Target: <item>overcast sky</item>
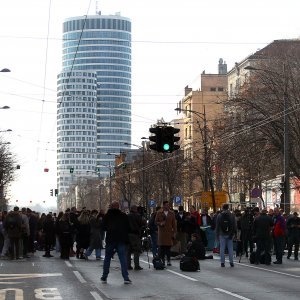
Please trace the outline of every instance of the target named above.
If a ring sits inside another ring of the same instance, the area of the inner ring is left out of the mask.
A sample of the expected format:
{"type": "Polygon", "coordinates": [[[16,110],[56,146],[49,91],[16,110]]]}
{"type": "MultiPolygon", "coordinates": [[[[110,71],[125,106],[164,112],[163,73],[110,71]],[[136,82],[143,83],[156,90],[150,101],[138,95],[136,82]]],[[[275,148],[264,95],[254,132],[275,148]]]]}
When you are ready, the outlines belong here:
{"type": "Polygon", "coordinates": [[[0,68],[9,68],[12,73],[0,73],[0,106],[9,105],[11,110],[0,110],[0,130],[12,129],[12,133],[1,133],[2,139],[11,142],[11,149],[17,156],[17,160],[21,167],[11,193],[11,204],[19,203],[24,206],[45,201],[45,206],[55,204],[55,198],[50,196],[50,189],[56,187],[56,76],[61,70],[62,36],[62,23],[65,18],[96,13],[96,5],[103,15],[119,13],[132,20],[132,143],[140,144],[140,138],[148,135],[148,127],[161,117],[170,122],[176,115],[174,109],[181,98],[186,85],[199,87],[199,76],[204,69],[208,73],[216,73],[219,58],[223,58],[230,69],[239,61],[277,39],[299,38],[300,34],[300,25],[299,18],[300,0],[254,0],[250,1],[232,0],[187,0],[183,1],[173,0],[102,0],[97,3],[93,0],[0,0],[0,68]],[[43,168],[49,168],[49,172],[45,173],[43,168]]]}

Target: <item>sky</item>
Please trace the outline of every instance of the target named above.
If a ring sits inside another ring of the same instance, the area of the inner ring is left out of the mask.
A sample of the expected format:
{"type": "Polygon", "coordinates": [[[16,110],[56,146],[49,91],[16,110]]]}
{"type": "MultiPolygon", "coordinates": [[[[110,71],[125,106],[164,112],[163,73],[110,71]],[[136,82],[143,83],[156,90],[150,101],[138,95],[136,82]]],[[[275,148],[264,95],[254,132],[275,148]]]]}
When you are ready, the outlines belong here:
{"type": "Polygon", "coordinates": [[[123,16],[130,18],[132,23],[132,143],[140,145],[142,137],[149,136],[148,128],[162,118],[168,122],[177,117],[174,109],[183,96],[184,87],[188,85],[200,89],[199,75],[205,70],[206,73],[217,73],[217,67],[220,57],[226,62],[229,70],[238,62],[277,39],[300,38],[300,25],[299,18],[300,0],[254,0],[250,1],[232,0],[182,0],[100,0],[0,0],[0,69],[9,68],[11,73],[0,73],[0,107],[7,105],[11,108],[7,110],[0,109],[0,131],[11,129],[11,132],[0,133],[3,141],[11,142],[10,147],[20,167],[16,172],[16,179],[11,188],[10,195],[10,205],[30,206],[38,203],[45,209],[56,204],[56,198],[50,196],[50,189],[56,189],[56,77],[61,69],[62,43],[62,24],[65,18],[89,14],[93,15],[100,10],[103,15],[112,15],[118,12],[123,16]],[[43,172],[46,167],[50,172],[43,172]]]}

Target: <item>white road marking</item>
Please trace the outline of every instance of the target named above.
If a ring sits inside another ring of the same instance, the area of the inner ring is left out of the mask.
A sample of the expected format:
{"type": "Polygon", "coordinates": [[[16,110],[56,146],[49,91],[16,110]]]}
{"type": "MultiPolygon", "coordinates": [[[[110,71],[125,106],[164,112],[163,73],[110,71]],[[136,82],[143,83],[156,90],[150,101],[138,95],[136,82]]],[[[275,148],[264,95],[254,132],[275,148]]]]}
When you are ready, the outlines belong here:
{"type": "Polygon", "coordinates": [[[72,265],[69,261],[65,261],[65,263],[68,267],[72,267],[72,265]]]}
{"type": "Polygon", "coordinates": [[[43,274],[39,273],[35,273],[25,274],[19,273],[21,274],[0,274],[0,280],[17,279],[35,278],[44,277],[51,277],[62,276],[62,273],[45,273],[43,274]]]}
{"type": "Polygon", "coordinates": [[[291,274],[287,273],[274,270],[264,268],[251,265],[249,265],[241,263],[235,263],[237,264],[251,268],[258,269],[278,274],[292,277],[296,278],[300,278],[300,276],[298,275],[291,274]]]}
{"type": "Polygon", "coordinates": [[[197,281],[195,282],[199,281],[196,279],[185,275],[174,271],[172,270],[166,269],[166,271],[167,271],[174,274],[184,278],[192,281],[197,281]]]}
{"type": "Polygon", "coordinates": [[[240,299],[247,300],[252,300],[249,298],[247,298],[231,292],[220,288],[213,288],[218,291],[232,296],[240,299]]]}
{"type": "Polygon", "coordinates": [[[86,281],[78,271],[73,271],[74,275],[76,276],[80,283],[86,283],[86,281]]]}
{"type": "MultiPolygon", "coordinates": [[[[174,274],[182,277],[189,280],[194,281],[198,281],[197,279],[193,278],[177,272],[176,272],[172,270],[166,269],[164,270],[174,274]]],[[[140,261],[146,264],[148,264],[148,261],[142,260],[140,258],[140,261]]]]}
{"type": "Polygon", "coordinates": [[[93,291],[90,292],[94,299],[97,300],[103,300],[103,299],[97,292],[93,291]]]}
{"type": "Polygon", "coordinates": [[[32,264],[33,268],[35,264],[34,263],[33,261],[32,264]]]}

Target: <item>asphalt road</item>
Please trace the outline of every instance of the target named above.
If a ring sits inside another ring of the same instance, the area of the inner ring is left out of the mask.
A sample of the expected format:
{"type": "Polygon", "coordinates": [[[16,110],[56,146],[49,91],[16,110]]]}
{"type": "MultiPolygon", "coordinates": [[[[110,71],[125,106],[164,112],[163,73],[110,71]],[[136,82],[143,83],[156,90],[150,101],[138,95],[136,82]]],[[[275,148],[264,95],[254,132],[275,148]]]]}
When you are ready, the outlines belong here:
{"type": "Polygon", "coordinates": [[[215,256],[213,260],[200,261],[201,268],[200,272],[182,272],[179,268],[179,260],[172,260],[172,266],[160,271],[154,270],[151,263],[152,258],[149,256],[150,264],[149,269],[147,254],[142,254],[141,259],[141,265],[144,269],[140,271],[130,271],[131,285],[124,285],[117,256],[112,262],[107,284],[100,283],[103,261],[96,261],[93,255],[88,261],[72,258],[68,261],[61,260],[58,256],[51,258],[44,258],[41,252],[37,252],[34,257],[24,260],[16,261],[0,260],[0,300],[6,300],[15,299],[19,300],[48,299],[87,300],[92,299],[96,300],[119,299],[186,299],[260,299],[300,299],[300,262],[284,258],[283,264],[267,266],[263,265],[250,265],[247,259],[243,258],[240,264],[235,261],[235,267],[231,268],[227,262],[225,269],[220,267],[219,257],[215,256]]]}

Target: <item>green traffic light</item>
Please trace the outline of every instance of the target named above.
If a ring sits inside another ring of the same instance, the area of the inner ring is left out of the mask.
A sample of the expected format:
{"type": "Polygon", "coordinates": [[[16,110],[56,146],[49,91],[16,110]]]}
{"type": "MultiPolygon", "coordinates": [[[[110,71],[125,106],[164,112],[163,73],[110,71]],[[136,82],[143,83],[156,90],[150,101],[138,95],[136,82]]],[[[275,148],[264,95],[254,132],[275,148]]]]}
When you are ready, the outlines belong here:
{"type": "Polygon", "coordinates": [[[170,149],[170,145],[166,143],[163,145],[163,149],[166,151],[168,151],[170,149]]]}

